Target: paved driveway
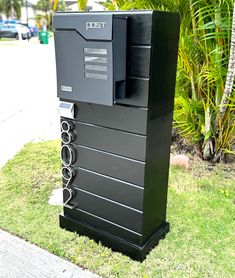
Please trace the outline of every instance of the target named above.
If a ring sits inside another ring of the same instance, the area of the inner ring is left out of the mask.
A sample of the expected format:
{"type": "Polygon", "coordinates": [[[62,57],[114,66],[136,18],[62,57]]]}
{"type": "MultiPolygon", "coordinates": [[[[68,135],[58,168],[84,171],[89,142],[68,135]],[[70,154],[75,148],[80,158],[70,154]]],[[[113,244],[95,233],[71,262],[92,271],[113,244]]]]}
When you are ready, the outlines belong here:
{"type": "Polygon", "coordinates": [[[57,111],[58,101],[56,95],[56,82],[55,61],[53,40],[50,41],[49,45],[40,45],[36,40],[28,42],[26,41],[19,42],[15,41],[8,43],[0,41],[0,134],[0,167],[4,165],[7,160],[12,158],[21,147],[28,142],[38,140],[46,140],[59,138],[60,134],[59,129],[59,117],[57,111]]]}

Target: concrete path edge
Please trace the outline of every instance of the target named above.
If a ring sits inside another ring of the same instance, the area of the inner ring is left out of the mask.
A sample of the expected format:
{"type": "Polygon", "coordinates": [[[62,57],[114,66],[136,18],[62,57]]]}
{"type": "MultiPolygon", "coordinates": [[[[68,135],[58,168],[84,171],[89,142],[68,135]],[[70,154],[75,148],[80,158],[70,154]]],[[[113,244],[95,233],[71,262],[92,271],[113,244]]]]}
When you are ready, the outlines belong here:
{"type": "Polygon", "coordinates": [[[35,245],[25,241],[11,234],[0,229],[0,278],[34,278],[38,277],[43,278],[99,278],[99,276],[89,271],[75,265],[42,249],[35,245]]]}

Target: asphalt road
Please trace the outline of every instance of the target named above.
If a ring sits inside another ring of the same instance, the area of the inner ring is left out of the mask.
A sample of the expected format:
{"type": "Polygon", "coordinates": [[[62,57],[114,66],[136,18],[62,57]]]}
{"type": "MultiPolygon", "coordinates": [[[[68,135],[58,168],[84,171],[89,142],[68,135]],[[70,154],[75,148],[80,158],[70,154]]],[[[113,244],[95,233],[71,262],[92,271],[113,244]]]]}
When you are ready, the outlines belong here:
{"type": "Polygon", "coordinates": [[[55,60],[53,40],[50,40],[49,45],[40,45],[35,38],[29,42],[23,41],[0,42],[0,138],[0,167],[4,165],[8,159],[10,159],[27,143],[31,141],[47,140],[59,138],[60,134],[59,125],[59,118],[57,110],[58,102],[56,95],[56,83],[55,60]]]}

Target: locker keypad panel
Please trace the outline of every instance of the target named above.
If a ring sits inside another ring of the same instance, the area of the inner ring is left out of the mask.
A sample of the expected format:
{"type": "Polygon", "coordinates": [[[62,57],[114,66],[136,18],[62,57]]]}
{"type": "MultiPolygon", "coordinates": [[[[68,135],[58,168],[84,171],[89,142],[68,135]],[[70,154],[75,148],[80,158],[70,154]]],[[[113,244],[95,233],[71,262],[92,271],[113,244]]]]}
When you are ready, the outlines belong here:
{"type": "Polygon", "coordinates": [[[60,102],[59,108],[61,128],[61,171],[63,191],[63,211],[60,216],[60,227],[88,236],[116,250],[124,253],[137,260],[143,260],[147,254],[169,230],[169,224],[166,220],[167,197],[172,118],[175,86],[179,29],[179,15],[174,13],[151,11],[115,11],[117,12],[57,13],[53,17],[57,73],[57,92],[60,102]]]}

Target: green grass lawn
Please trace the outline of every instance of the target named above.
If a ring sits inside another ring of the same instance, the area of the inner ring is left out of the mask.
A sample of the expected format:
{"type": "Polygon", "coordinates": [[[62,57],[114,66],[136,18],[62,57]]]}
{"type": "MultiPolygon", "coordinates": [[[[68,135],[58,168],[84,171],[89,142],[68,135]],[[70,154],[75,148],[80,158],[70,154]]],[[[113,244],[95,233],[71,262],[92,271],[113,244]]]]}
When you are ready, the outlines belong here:
{"type": "Polygon", "coordinates": [[[13,233],[57,255],[65,258],[78,265],[93,271],[106,277],[235,277],[235,178],[233,166],[219,165],[210,169],[207,164],[199,160],[195,160],[190,170],[184,170],[175,167],[170,170],[168,209],[167,219],[171,225],[171,231],[167,235],[165,239],[160,241],[159,245],[152,250],[143,263],[133,261],[128,257],[102,246],[84,236],[79,236],[59,228],[58,221],[58,216],[62,208],[58,206],[52,206],[48,205],[48,199],[53,189],[61,186],[60,175],[59,140],[41,143],[31,143],[27,145],[10,161],[3,167],[0,173],[0,227],[13,233]]]}
{"type": "Polygon", "coordinates": [[[15,41],[17,39],[13,38],[0,38],[0,41],[15,41]]]}

